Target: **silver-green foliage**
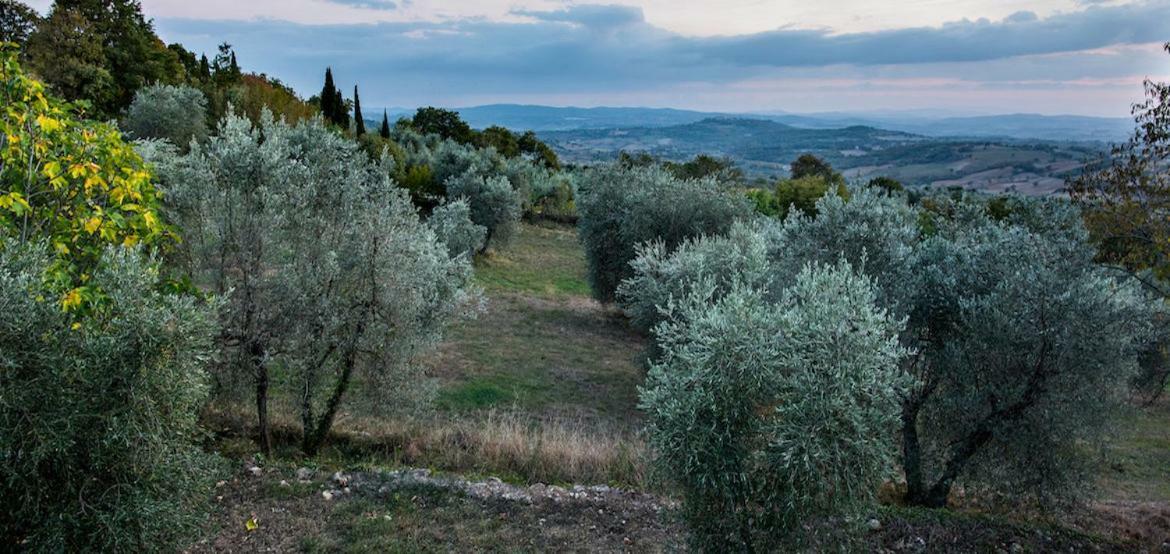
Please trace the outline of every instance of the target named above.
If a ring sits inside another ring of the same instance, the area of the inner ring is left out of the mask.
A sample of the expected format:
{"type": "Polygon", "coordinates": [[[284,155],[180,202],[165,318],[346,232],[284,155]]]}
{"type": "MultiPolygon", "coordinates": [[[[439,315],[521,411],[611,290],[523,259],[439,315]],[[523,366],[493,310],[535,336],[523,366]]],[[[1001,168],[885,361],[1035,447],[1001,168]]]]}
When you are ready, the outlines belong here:
{"type": "Polygon", "coordinates": [[[469,145],[460,144],[452,140],[443,140],[435,145],[430,151],[427,162],[431,166],[436,183],[444,184],[469,172],[486,177],[507,176],[508,162],[491,148],[482,149],[469,145]]]}
{"type": "Polygon", "coordinates": [[[686,241],[673,250],[658,241],[638,246],[638,256],[630,264],[633,274],[618,287],[618,299],[636,328],[649,331],[660,318],[660,311],[670,297],[679,298],[695,283],[704,278],[712,278],[719,293],[738,281],[757,286],[783,287],[810,262],[828,264],[844,259],[877,284],[880,304],[900,315],[908,309],[909,296],[916,290],[916,277],[909,265],[913,250],[920,240],[916,213],[903,199],[864,189],[852,191],[848,201],[831,191],[818,201],[818,216],[812,217],[796,211],[781,223],[769,218],[759,218],[747,224],[735,224],[726,235],[707,236],[686,241]]]}
{"type": "Polygon", "coordinates": [[[331,131],[319,119],[290,126],[265,115],[256,129],[245,119],[229,115],[217,136],[185,156],[153,158],[187,243],[184,259],[197,284],[228,293],[221,334],[228,377],[256,378],[258,390],[268,386],[268,368],[276,363],[290,370],[292,391],[299,400],[306,452],[313,453],[321,446],[352,383],[361,381],[363,393],[381,400],[376,406],[407,411],[428,401],[431,388],[416,363],[418,356],[437,343],[445,326],[475,306],[478,293],[469,286],[471,267],[469,258],[449,255],[448,248],[420,218],[403,190],[387,178],[389,171],[370,162],[356,144],[331,131]]]}
{"type": "Polygon", "coordinates": [[[768,255],[770,244],[761,228],[775,226],[770,219],[750,223],[736,222],[725,235],[701,236],[685,240],[672,251],[659,239],[636,246],[637,257],[630,263],[634,275],[622,282],[617,291],[619,305],[630,319],[632,327],[644,332],[650,332],[663,318],[665,309],[671,301],[685,298],[693,292],[695,285],[702,283],[713,287],[712,294],[715,300],[737,285],[766,289],[773,274],[768,255]]]}
{"type": "Polygon", "coordinates": [[[738,281],[779,290],[809,262],[828,263],[843,258],[876,284],[878,305],[909,322],[901,338],[904,348],[917,354],[905,362],[916,383],[902,398],[903,421],[901,442],[910,502],[942,506],[955,483],[1022,496],[1073,496],[1085,488],[1086,449],[1107,427],[1152,340],[1151,322],[1166,317],[1159,303],[1142,295],[1137,284],[1096,266],[1078,212],[1062,201],[1007,200],[1008,212],[995,220],[987,202],[975,199],[934,201],[934,211],[920,213],[901,198],[858,190],[847,201],[831,193],[819,200],[817,217],[791,216],[781,225],[756,225],[755,237],[745,236],[741,227],[728,235],[685,243],[672,253],[657,245],[643,247],[632,265],[636,274],[622,285],[623,307],[641,327],[697,287],[708,286],[715,301],[738,281]],[[761,265],[760,248],[766,250],[767,265],[761,265]],[[919,229],[920,218],[930,224],[919,229]]]}
{"type": "Polygon", "coordinates": [[[208,393],[205,367],[212,351],[214,309],[189,297],[159,292],[157,266],[137,252],[120,248],[108,250],[91,281],[106,294],[97,311],[76,321],[56,303],[36,297],[48,259],[37,244],[32,248],[0,243],[0,499],[0,550],[52,552],[87,551],[131,552],[176,551],[201,527],[214,461],[201,450],[197,413],[208,393]]]}
{"type": "Polygon", "coordinates": [[[128,134],[137,139],[165,139],[175,146],[186,149],[192,140],[203,141],[208,135],[206,118],[207,102],[206,98],[200,90],[184,85],[168,85],[156,84],[140,89],[136,94],[121,125],[128,134]]]}
{"type": "Polygon", "coordinates": [[[604,302],[613,302],[620,282],[634,275],[630,263],[637,255],[636,247],[640,244],[658,240],[666,250],[672,250],[688,238],[724,233],[735,221],[750,217],[753,212],[746,198],[732,193],[712,179],[679,180],[668,171],[659,167],[624,168],[616,165],[590,171],[583,176],[578,188],[579,235],[585,250],[590,284],[595,298],[604,302]]]}
{"type": "Polygon", "coordinates": [[[501,246],[507,244],[515,234],[521,213],[521,197],[506,177],[501,175],[493,176],[487,175],[473,167],[466,172],[445,182],[448,198],[465,199],[470,207],[470,217],[472,222],[485,228],[484,248],[501,246]]]}
{"type": "Polygon", "coordinates": [[[953,484],[959,482],[1012,495],[1074,496],[1092,482],[1085,477],[1085,444],[1095,444],[1110,421],[1109,414],[1122,404],[1127,383],[1134,373],[1160,305],[1143,295],[1134,281],[1122,281],[1091,263],[1094,254],[1077,219],[1059,205],[1042,207],[1043,221],[1016,218],[1000,223],[978,214],[966,214],[921,245],[912,264],[921,281],[910,322],[922,359],[914,366],[918,384],[905,401],[904,460],[912,502],[942,506],[953,484]]]}
{"type": "Polygon", "coordinates": [[[816,202],[816,216],[809,216],[798,210],[793,211],[769,240],[772,245],[769,257],[773,262],[778,279],[789,278],[810,262],[831,263],[843,258],[874,282],[878,290],[880,304],[898,314],[904,313],[915,288],[915,273],[909,269],[909,259],[920,238],[916,211],[908,205],[902,196],[885,194],[881,191],[864,187],[851,188],[847,199],[830,190],[816,202]]]}
{"type": "Polygon", "coordinates": [[[435,208],[427,220],[427,224],[441,241],[447,245],[448,251],[452,257],[463,256],[470,258],[483,247],[486,235],[486,227],[472,223],[469,203],[464,199],[458,199],[453,201],[449,201],[435,208]]]}
{"type": "Polygon", "coordinates": [[[798,534],[801,522],[811,517],[851,515],[870,505],[878,483],[889,473],[893,451],[891,436],[898,413],[897,399],[907,383],[898,365],[905,353],[896,340],[902,325],[875,306],[875,293],[869,281],[843,263],[836,266],[807,266],[773,302],[761,290],[738,286],[712,300],[713,285],[700,283],[691,294],[671,304],[666,320],[655,330],[663,354],[652,364],[640,400],[649,417],[648,435],[656,453],[658,468],[679,487],[683,497],[683,512],[697,547],[713,551],[776,548],[774,541],[798,534]]]}

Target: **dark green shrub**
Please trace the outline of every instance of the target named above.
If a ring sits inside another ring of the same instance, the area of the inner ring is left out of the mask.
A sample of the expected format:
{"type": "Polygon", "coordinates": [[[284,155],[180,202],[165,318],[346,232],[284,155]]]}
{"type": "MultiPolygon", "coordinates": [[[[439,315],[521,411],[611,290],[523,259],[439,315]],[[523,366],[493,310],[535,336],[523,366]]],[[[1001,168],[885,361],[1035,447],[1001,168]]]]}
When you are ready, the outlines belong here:
{"type": "Polygon", "coordinates": [[[556,183],[551,190],[536,200],[532,209],[532,216],[543,219],[567,223],[575,223],[577,219],[577,211],[572,186],[567,182],[562,180],[556,183]]]}
{"type": "Polygon", "coordinates": [[[752,213],[751,203],[743,196],[730,192],[711,179],[679,180],[668,171],[658,167],[629,167],[613,166],[587,173],[578,189],[579,235],[585,249],[588,266],[588,276],[595,298],[603,302],[613,302],[618,284],[634,274],[629,264],[637,255],[636,245],[657,239],[669,251],[688,238],[725,232],[736,220],[747,217],[752,213]]]}
{"type": "Polygon", "coordinates": [[[845,185],[843,180],[831,180],[819,175],[810,175],[797,178],[782,180],[775,186],[773,204],[780,218],[786,218],[793,207],[805,215],[815,216],[817,212],[816,203],[833,188],[838,196],[848,199],[849,192],[845,185]]]}
{"type": "Polygon", "coordinates": [[[174,86],[157,84],[138,90],[121,124],[122,128],[131,136],[138,139],[165,139],[181,149],[185,150],[192,140],[203,141],[208,135],[206,120],[207,100],[204,94],[198,89],[188,86],[174,86]]]}
{"type": "Polygon", "coordinates": [[[121,552],[174,551],[199,527],[205,514],[201,505],[210,494],[211,458],[196,446],[202,437],[195,416],[208,391],[205,372],[212,331],[212,309],[189,297],[158,293],[156,270],[137,253],[115,247],[107,251],[92,280],[105,294],[94,313],[78,320],[38,293],[47,256],[12,243],[0,246],[0,495],[0,550],[25,550],[46,552],[101,551],[121,552]]]}

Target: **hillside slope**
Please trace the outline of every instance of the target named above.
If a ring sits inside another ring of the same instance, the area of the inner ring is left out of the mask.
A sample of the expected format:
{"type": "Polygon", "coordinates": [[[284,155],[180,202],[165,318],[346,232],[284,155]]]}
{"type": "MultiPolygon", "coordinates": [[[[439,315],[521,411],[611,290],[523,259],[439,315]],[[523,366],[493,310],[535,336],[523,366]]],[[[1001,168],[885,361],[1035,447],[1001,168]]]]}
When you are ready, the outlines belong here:
{"type": "Polygon", "coordinates": [[[1081,169],[1086,161],[1099,158],[1104,152],[1098,147],[1077,143],[943,139],[864,126],[854,126],[835,129],[808,129],[760,119],[710,118],[696,122],[673,126],[543,132],[538,134],[566,160],[581,163],[614,160],[619,152],[646,152],[665,159],[681,161],[702,153],[732,158],[751,176],[774,176],[786,174],[788,163],[803,153],[813,153],[825,159],[852,179],[866,179],[880,175],[892,177],[910,185],[948,187],[952,186],[994,192],[1014,190],[1024,194],[1045,195],[1060,191],[1067,177],[1081,169]]]}

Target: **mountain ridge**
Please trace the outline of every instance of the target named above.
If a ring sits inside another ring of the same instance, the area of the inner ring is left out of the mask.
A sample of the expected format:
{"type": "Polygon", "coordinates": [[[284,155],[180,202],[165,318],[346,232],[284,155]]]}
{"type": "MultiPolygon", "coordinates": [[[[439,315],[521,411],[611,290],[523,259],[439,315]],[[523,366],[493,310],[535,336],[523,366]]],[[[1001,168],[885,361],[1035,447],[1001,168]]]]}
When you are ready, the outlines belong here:
{"type": "MultiPolygon", "coordinates": [[[[608,106],[586,107],[499,103],[455,108],[468,123],[477,128],[498,125],[516,130],[557,131],[593,129],[670,126],[696,122],[709,118],[746,118],[773,121],[801,128],[828,129],[858,125],[935,137],[974,137],[1096,142],[1117,142],[1127,138],[1134,125],[1130,119],[1079,115],[1051,115],[1028,113],[940,116],[924,115],[920,112],[847,113],[843,112],[803,114],[797,113],[746,113],[689,110],[673,108],[608,106]]],[[[392,111],[406,116],[408,111],[398,108],[392,111]]]]}

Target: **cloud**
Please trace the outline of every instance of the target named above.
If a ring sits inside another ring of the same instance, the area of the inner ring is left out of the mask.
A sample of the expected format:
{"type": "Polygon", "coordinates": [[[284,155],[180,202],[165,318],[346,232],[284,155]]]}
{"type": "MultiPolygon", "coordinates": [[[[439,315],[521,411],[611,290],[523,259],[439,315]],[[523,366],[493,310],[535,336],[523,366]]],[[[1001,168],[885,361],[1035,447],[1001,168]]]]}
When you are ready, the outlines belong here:
{"type": "Polygon", "coordinates": [[[697,84],[713,85],[789,76],[815,80],[844,75],[861,81],[882,75],[906,78],[980,79],[1003,83],[1042,80],[1048,82],[1125,78],[1150,72],[1156,56],[1080,55],[1075,53],[1166,40],[1164,21],[1170,20],[1170,2],[1152,1],[1129,4],[1094,6],[1042,18],[1031,12],[1018,12],[998,21],[965,19],[938,26],[839,34],[828,30],[784,29],[736,36],[688,37],[662,29],[647,22],[640,8],[609,5],[577,5],[555,10],[512,10],[515,22],[470,18],[425,22],[380,22],[358,25],[303,25],[285,21],[219,21],[161,18],[155,21],[164,38],[208,51],[224,39],[236,46],[245,67],[274,74],[304,91],[315,91],[325,65],[331,65],[339,79],[360,80],[370,104],[451,103],[470,98],[534,96],[617,97],[630,91],[678,91],[697,84]]]}
{"type": "Polygon", "coordinates": [[[325,0],[329,3],[365,9],[382,10],[392,10],[397,8],[397,3],[390,0],[325,0]]]}
{"type": "Polygon", "coordinates": [[[838,35],[823,31],[777,31],[737,37],[677,41],[675,49],[726,63],[746,65],[781,66],[842,64],[862,65],[981,61],[1020,56],[1084,50],[1115,44],[1128,44],[1158,41],[1166,37],[1165,21],[1170,20],[1170,2],[1147,2],[1120,6],[1092,7],[1078,12],[1059,14],[1044,19],[1018,13],[998,22],[965,19],[940,26],[838,35]]]}
{"type": "Polygon", "coordinates": [[[1028,23],[1038,21],[1039,18],[1035,12],[1023,10],[1025,11],[1018,11],[1011,14],[1004,19],[1004,23],[1028,23]]]}
{"type": "Polygon", "coordinates": [[[539,21],[569,23],[591,28],[611,28],[644,24],[645,17],[640,7],[617,5],[574,5],[564,9],[552,11],[540,11],[517,9],[510,10],[510,14],[524,16],[539,21]]]}

